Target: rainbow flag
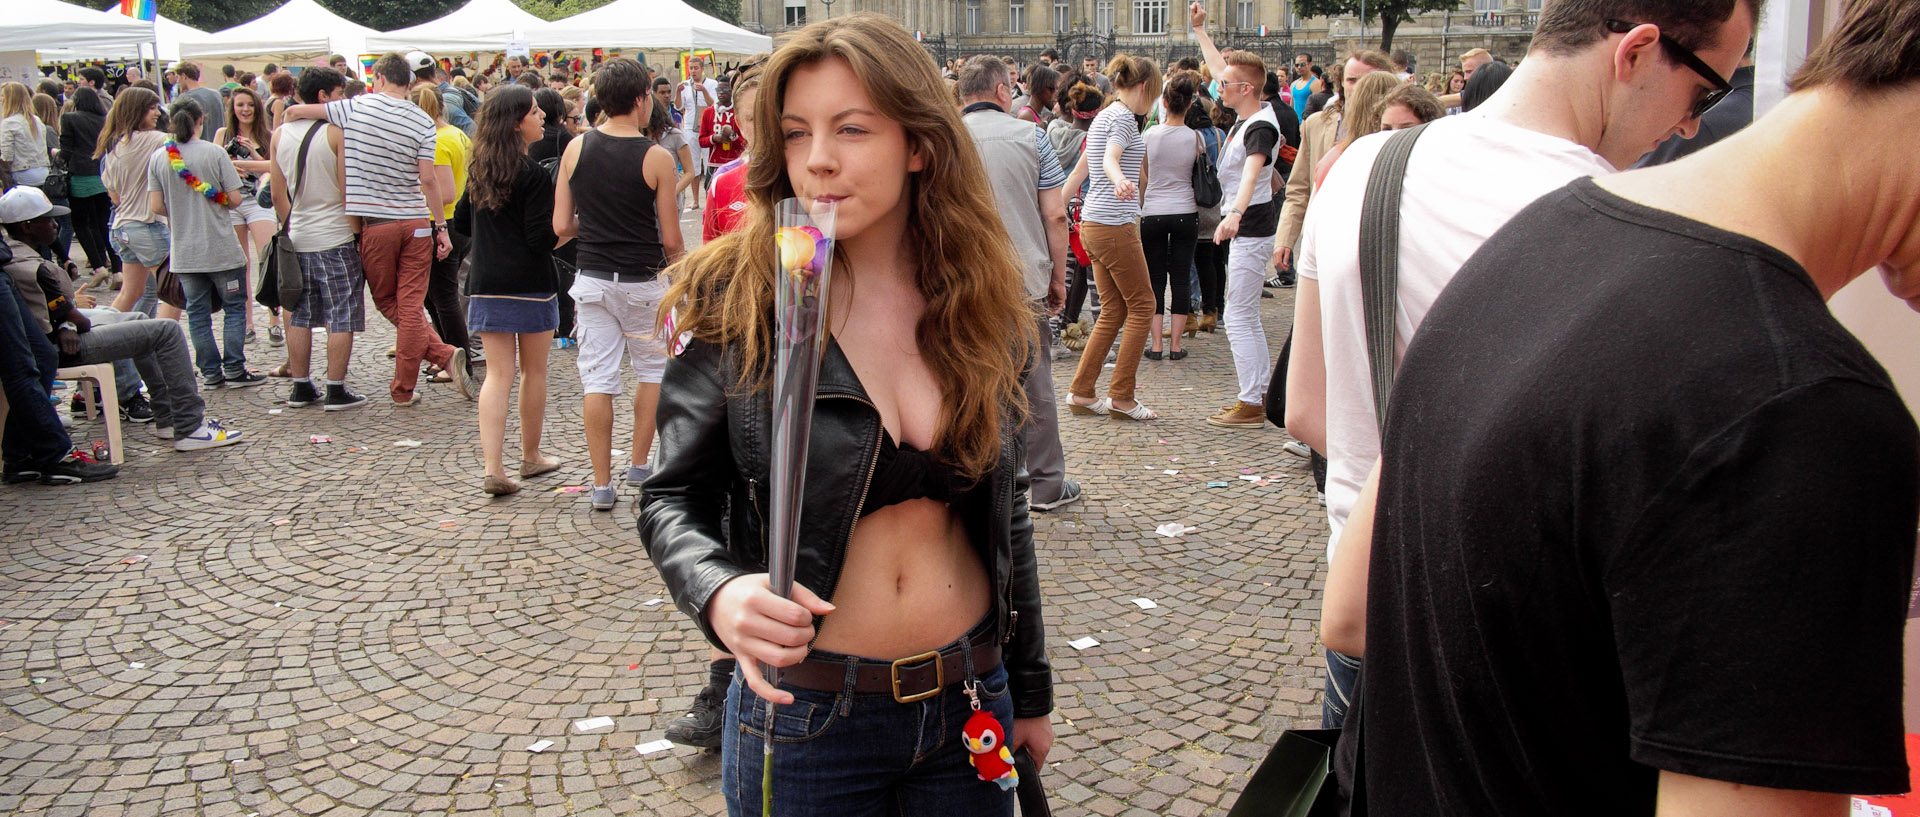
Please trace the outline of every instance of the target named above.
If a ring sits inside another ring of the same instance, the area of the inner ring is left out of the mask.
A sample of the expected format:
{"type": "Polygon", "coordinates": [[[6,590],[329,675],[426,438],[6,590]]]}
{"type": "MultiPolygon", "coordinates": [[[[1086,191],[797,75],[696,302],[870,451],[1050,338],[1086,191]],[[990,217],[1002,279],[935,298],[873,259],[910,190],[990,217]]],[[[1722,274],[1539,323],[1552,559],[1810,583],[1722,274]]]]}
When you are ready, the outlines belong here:
{"type": "Polygon", "coordinates": [[[157,0],[120,0],[119,9],[121,14],[144,21],[154,21],[157,16],[157,0]]]}

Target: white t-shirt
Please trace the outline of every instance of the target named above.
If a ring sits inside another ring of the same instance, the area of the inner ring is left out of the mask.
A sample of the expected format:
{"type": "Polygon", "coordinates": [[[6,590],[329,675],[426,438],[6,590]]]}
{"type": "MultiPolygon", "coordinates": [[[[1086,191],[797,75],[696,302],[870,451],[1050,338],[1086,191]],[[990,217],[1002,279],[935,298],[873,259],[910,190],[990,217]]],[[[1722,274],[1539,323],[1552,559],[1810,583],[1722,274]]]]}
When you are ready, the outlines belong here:
{"type": "MultiPolygon", "coordinates": [[[[1470,114],[1437,120],[1422,134],[1409,161],[1402,200],[1396,361],[1444,287],[1489,237],[1532,201],[1578,178],[1615,172],[1610,163],[1580,144],[1470,114]]],[[[1358,253],[1360,217],[1367,180],[1379,151],[1391,133],[1380,133],[1356,141],[1344,151],[1317,192],[1305,220],[1298,265],[1299,275],[1319,281],[1326,374],[1327,494],[1330,528],[1329,558],[1380,449],[1367,353],[1358,253]]],[[[1398,393],[1395,399],[1418,400],[1420,396],[1398,393]]]]}
{"type": "Polygon", "coordinates": [[[422,192],[418,161],[434,162],[437,137],[433,119],[408,100],[377,93],[326,103],[327,120],[344,131],[346,214],[395,219],[426,219],[430,216],[422,192]]]}

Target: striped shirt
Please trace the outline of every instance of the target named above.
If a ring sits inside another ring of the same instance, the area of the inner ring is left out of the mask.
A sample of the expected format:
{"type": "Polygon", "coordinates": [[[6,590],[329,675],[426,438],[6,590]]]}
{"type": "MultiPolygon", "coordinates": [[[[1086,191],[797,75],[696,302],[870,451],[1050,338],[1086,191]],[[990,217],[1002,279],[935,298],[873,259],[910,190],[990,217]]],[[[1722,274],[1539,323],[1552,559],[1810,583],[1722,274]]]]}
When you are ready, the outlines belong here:
{"type": "Polygon", "coordinates": [[[1036,125],[1035,130],[1035,145],[1039,161],[1039,180],[1036,190],[1049,190],[1063,187],[1070,175],[1061,165],[1045,130],[1036,125]]]}
{"type": "Polygon", "coordinates": [[[1146,147],[1133,112],[1123,104],[1115,103],[1107,106],[1097,115],[1089,129],[1084,150],[1090,179],[1089,191],[1083,201],[1082,220],[1108,226],[1125,226],[1133,224],[1140,214],[1139,198],[1123,200],[1116,197],[1114,184],[1104,169],[1104,161],[1109,145],[1116,143],[1124,146],[1119,163],[1124,177],[1138,184],[1146,147]]]}
{"type": "Polygon", "coordinates": [[[434,162],[437,137],[434,121],[410,101],[374,92],[355,98],[331,102],[326,105],[328,121],[344,130],[346,214],[391,219],[424,219],[430,217],[422,193],[418,161],[434,162]]]}

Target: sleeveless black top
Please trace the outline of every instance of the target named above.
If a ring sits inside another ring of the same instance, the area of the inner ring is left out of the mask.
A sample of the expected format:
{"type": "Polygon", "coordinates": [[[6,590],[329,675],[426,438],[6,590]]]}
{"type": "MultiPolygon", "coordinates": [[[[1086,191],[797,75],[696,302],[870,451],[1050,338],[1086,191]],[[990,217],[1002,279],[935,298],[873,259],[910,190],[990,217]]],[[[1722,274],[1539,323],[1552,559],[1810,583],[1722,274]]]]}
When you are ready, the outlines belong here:
{"type": "Polygon", "coordinates": [[[861,511],[863,517],[881,508],[920,498],[926,498],[946,502],[958,497],[973,486],[975,482],[960,477],[952,466],[937,462],[931,454],[908,445],[896,444],[889,434],[883,430],[881,445],[874,472],[861,511]]]}
{"type": "Polygon", "coordinates": [[[654,142],[644,137],[610,136],[595,129],[582,134],[583,141],[570,182],[579,219],[577,265],[580,269],[629,274],[652,274],[666,267],[654,192],[644,177],[644,158],[654,142]]]}

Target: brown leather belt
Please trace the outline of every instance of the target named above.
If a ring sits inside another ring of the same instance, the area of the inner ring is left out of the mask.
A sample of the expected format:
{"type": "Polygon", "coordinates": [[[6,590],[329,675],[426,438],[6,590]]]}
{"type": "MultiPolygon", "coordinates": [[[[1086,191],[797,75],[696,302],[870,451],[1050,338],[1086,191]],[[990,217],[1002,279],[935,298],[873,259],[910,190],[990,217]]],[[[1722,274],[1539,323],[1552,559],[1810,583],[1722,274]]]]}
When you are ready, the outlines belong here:
{"type": "MultiPolygon", "coordinates": [[[[998,666],[1002,658],[1001,647],[988,632],[966,648],[951,646],[941,651],[932,651],[882,664],[865,661],[852,662],[855,674],[853,692],[864,694],[891,694],[897,702],[909,703],[935,697],[949,684],[965,681],[967,669],[965,650],[971,650],[971,664],[975,676],[982,675],[998,666]]],[[[809,658],[799,664],[781,669],[779,678],[781,683],[815,691],[838,692],[846,689],[846,678],[850,661],[809,658]]]]}

